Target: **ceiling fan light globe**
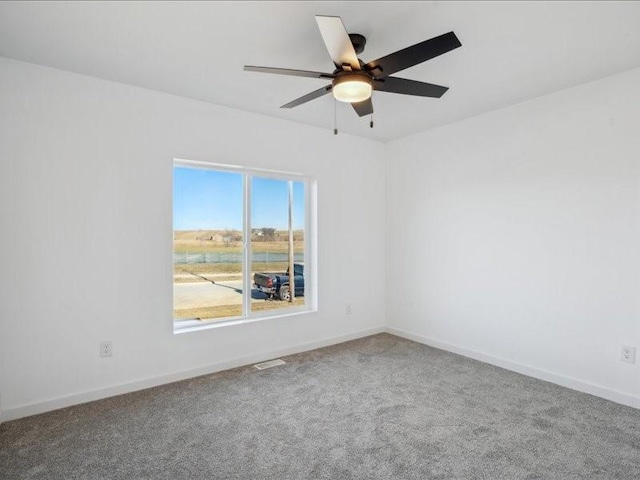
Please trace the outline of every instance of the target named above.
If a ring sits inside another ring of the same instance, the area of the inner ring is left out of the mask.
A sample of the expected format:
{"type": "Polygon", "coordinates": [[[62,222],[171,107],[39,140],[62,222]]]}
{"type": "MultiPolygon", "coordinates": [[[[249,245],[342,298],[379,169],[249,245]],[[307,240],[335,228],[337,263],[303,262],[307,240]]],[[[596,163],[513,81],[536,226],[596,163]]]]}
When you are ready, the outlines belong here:
{"type": "Polygon", "coordinates": [[[334,83],[332,90],[335,99],[339,101],[350,103],[355,103],[370,99],[372,92],[371,80],[359,75],[354,78],[350,77],[344,77],[337,79],[334,83]]]}

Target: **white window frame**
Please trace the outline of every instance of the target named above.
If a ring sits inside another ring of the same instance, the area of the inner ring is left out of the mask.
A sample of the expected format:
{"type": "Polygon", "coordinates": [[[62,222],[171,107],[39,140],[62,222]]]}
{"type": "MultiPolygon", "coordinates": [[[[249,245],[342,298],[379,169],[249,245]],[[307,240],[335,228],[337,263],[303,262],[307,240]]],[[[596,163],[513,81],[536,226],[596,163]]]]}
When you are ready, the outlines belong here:
{"type": "MultiPolygon", "coordinates": [[[[218,318],[206,321],[199,320],[176,322],[171,314],[175,333],[181,333],[248,323],[263,320],[317,312],[317,238],[316,234],[317,218],[316,204],[317,196],[317,184],[315,178],[306,174],[271,170],[174,158],[172,168],[172,179],[174,167],[189,167],[241,174],[243,178],[243,310],[242,316],[218,318]],[[251,312],[251,293],[253,282],[251,271],[252,248],[251,243],[251,184],[254,177],[305,183],[304,260],[305,296],[305,305],[296,307],[288,307],[260,312],[251,312]]],[[[172,272],[173,270],[173,243],[172,245],[172,272]]]]}

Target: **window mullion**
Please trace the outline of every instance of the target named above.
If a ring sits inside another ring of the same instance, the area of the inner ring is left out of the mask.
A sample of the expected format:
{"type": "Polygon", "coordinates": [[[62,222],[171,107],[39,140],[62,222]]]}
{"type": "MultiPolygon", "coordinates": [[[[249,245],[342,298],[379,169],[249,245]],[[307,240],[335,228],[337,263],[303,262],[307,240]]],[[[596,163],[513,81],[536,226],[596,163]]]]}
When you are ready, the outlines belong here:
{"type": "Polygon", "coordinates": [[[251,290],[252,286],[251,271],[251,175],[245,172],[244,177],[244,202],[243,233],[244,247],[243,270],[243,304],[244,316],[247,317],[251,315],[251,290]]]}

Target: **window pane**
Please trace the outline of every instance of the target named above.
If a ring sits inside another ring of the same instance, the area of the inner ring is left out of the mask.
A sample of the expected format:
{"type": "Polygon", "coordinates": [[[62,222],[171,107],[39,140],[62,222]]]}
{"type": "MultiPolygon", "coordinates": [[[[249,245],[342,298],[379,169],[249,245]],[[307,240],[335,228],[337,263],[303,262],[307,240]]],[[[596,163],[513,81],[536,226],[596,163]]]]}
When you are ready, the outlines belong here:
{"type": "Polygon", "coordinates": [[[251,308],[253,312],[260,311],[305,306],[304,264],[305,224],[305,182],[292,182],[259,177],[253,177],[251,183],[251,273],[253,282],[251,308]],[[289,229],[289,183],[293,186],[292,218],[293,248],[295,271],[294,282],[296,292],[292,292],[288,271],[290,246],[289,229]]]}
{"type": "Polygon", "coordinates": [[[174,166],[174,316],[175,321],[196,320],[211,320],[243,316],[243,174],[180,166],[174,166]]]}

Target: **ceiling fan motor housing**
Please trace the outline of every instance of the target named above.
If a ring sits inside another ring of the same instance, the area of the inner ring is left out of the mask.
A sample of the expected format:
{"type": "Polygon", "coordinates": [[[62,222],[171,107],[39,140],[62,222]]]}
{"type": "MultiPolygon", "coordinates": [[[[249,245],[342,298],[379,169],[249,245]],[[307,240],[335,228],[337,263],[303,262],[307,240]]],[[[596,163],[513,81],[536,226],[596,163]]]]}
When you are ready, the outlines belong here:
{"type": "Polygon", "coordinates": [[[336,76],[332,83],[334,87],[338,84],[348,81],[357,81],[370,83],[372,82],[372,78],[370,74],[363,70],[356,70],[350,71],[344,70],[342,71],[337,71],[336,76]]]}

